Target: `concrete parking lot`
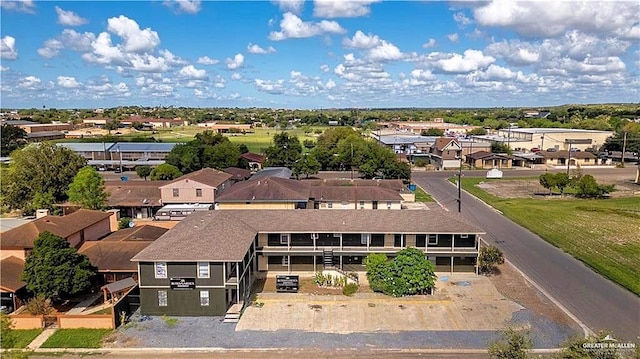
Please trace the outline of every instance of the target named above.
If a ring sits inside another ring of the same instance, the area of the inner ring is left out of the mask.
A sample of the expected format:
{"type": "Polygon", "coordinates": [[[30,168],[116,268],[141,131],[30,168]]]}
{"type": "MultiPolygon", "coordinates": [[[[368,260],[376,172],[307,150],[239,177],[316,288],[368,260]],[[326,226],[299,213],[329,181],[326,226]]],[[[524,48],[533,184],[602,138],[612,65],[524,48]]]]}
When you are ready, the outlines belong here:
{"type": "Polygon", "coordinates": [[[456,275],[452,276],[441,276],[434,295],[425,295],[400,298],[394,298],[378,293],[357,293],[352,297],[341,295],[318,295],[299,293],[259,293],[257,300],[261,306],[248,307],[237,326],[236,331],[251,330],[275,331],[280,330],[296,330],[331,333],[344,333],[390,331],[446,331],[469,330],[500,330],[511,321],[513,314],[524,308],[518,304],[509,300],[500,294],[488,278],[474,275],[456,275]]]}

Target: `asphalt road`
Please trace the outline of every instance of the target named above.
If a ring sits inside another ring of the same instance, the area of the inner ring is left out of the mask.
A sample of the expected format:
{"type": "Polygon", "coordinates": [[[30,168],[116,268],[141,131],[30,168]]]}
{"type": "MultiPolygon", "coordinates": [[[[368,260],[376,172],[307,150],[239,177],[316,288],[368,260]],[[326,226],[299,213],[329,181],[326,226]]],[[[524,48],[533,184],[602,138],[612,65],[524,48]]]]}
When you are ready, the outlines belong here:
{"type": "MultiPolygon", "coordinates": [[[[463,191],[462,196],[462,215],[486,231],[484,238],[489,244],[497,245],[505,254],[506,258],[522,271],[593,331],[611,330],[616,338],[638,342],[640,338],[640,298],[634,294],[603,277],[561,250],[549,244],[536,235],[516,224],[479,200],[463,191]]],[[[446,180],[457,172],[414,172],[411,179],[426,190],[444,207],[451,211],[457,211],[457,187],[446,180]]],[[[536,175],[532,171],[525,174],[519,171],[504,171],[509,176],[523,176],[536,175]]],[[[467,176],[481,175],[481,173],[463,172],[467,176]]],[[[623,169],[632,173],[636,169],[623,169]]]]}

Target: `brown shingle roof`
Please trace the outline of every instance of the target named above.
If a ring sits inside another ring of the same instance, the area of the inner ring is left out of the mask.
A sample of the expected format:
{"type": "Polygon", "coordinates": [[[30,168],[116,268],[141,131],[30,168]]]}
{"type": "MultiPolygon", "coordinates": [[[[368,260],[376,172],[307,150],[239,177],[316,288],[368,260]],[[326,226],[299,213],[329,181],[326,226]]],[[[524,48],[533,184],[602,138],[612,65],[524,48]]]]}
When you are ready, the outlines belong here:
{"type": "Polygon", "coordinates": [[[470,158],[474,160],[483,159],[507,159],[511,158],[507,155],[500,154],[484,151],[478,151],[473,153],[466,155],[467,158],[470,158]]]}
{"type": "Polygon", "coordinates": [[[258,154],[250,152],[249,152],[242,154],[240,157],[247,159],[248,161],[261,163],[262,164],[264,162],[265,158],[265,156],[258,154]]]}
{"type": "Polygon", "coordinates": [[[117,207],[161,206],[161,192],[159,187],[170,182],[168,181],[105,181],[105,189],[110,195],[106,202],[106,206],[117,207]],[[146,198],[146,204],[144,201],[146,198]]]}
{"type": "Polygon", "coordinates": [[[321,179],[319,180],[304,180],[305,183],[308,183],[312,186],[361,186],[368,187],[373,186],[383,188],[391,189],[397,192],[407,192],[408,190],[402,181],[403,180],[389,179],[379,179],[375,180],[359,179],[321,179]]]}
{"type": "MultiPolygon", "coordinates": [[[[92,225],[110,217],[113,213],[82,209],[65,216],[46,216],[35,220],[4,232],[0,237],[1,247],[6,248],[7,247],[32,248],[35,240],[40,233],[47,231],[63,238],[67,238],[73,234],[92,225]]],[[[90,240],[96,238],[85,238],[85,240],[90,240]]]]}
{"type": "Polygon", "coordinates": [[[441,137],[437,138],[434,144],[435,148],[439,151],[443,151],[445,147],[454,141],[457,143],[457,141],[455,138],[447,137],[441,137]]]}
{"type": "Polygon", "coordinates": [[[203,169],[184,175],[172,181],[167,184],[159,187],[162,188],[171,185],[171,184],[186,180],[190,180],[206,185],[213,187],[217,187],[232,177],[232,175],[215,169],[209,168],[203,168],[203,169]]]}
{"type": "Polygon", "coordinates": [[[102,271],[136,271],[137,267],[136,263],[130,261],[134,256],[149,245],[169,230],[165,228],[156,227],[152,225],[144,225],[139,227],[129,228],[120,230],[99,241],[86,242],[80,247],[79,252],[87,256],[90,260],[92,264],[102,271]]]}
{"type": "MultiPolygon", "coordinates": [[[[564,151],[560,151],[552,152],[545,151],[537,152],[547,159],[569,158],[569,151],[564,151]]],[[[592,153],[588,152],[584,152],[571,152],[571,158],[580,159],[595,159],[598,157],[592,153]]]]}
{"type": "Polygon", "coordinates": [[[27,284],[20,279],[24,266],[25,262],[21,259],[14,256],[9,257],[5,258],[0,261],[0,287],[9,291],[15,292],[27,284]]]}
{"type": "Polygon", "coordinates": [[[216,200],[221,203],[228,202],[265,201],[276,202],[307,201],[309,198],[309,186],[306,182],[295,180],[276,177],[269,177],[261,179],[238,183],[219,196],[216,200]]]}
{"type": "Polygon", "coordinates": [[[224,172],[228,173],[232,175],[232,179],[236,181],[241,181],[249,178],[252,174],[250,170],[245,169],[236,167],[227,167],[224,172]]]}
{"type": "Polygon", "coordinates": [[[398,192],[390,189],[370,186],[315,186],[311,188],[310,197],[317,200],[332,201],[400,201],[403,199],[398,192]]]}
{"type": "Polygon", "coordinates": [[[133,261],[238,261],[242,260],[257,233],[427,233],[461,233],[480,234],[484,233],[481,229],[467,221],[460,215],[443,211],[409,211],[386,210],[373,211],[351,210],[224,210],[194,212],[168,232],[135,256],[133,261]]]}

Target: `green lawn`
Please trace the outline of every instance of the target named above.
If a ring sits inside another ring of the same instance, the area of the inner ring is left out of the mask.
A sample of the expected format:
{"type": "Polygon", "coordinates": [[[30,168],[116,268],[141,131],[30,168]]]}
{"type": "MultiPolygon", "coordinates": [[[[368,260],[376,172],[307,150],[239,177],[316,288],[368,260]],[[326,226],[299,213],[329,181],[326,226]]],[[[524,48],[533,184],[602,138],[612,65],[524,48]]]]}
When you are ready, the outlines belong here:
{"type": "Polygon", "coordinates": [[[15,329],[10,331],[8,335],[4,332],[0,334],[2,337],[2,348],[5,349],[14,348],[18,349],[24,348],[30,343],[41,333],[42,333],[42,329],[16,330],[15,329]],[[11,342],[11,346],[5,346],[6,342],[11,342]]]}
{"type": "Polygon", "coordinates": [[[42,348],[100,348],[102,345],[103,338],[113,331],[109,329],[59,329],[46,341],[43,343],[42,348]]]}
{"type": "Polygon", "coordinates": [[[582,261],[606,277],[640,295],[640,235],[640,200],[636,198],[614,198],[598,200],[584,200],[571,198],[529,199],[498,198],[475,186],[481,181],[487,182],[493,181],[481,178],[462,178],[462,185],[464,189],[501,211],[507,217],[530,230],[549,242],[582,261]]]}
{"type": "Polygon", "coordinates": [[[419,186],[416,186],[416,190],[414,191],[415,197],[415,201],[418,202],[435,202],[435,200],[419,186]]]}

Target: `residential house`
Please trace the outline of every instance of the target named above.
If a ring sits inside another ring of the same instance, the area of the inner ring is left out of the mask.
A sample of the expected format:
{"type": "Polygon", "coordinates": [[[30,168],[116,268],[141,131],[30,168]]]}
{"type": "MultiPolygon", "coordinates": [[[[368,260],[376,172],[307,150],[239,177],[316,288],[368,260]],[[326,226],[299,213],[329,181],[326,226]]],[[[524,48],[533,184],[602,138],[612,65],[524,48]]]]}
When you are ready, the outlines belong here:
{"type": "Polygon", "coordinates": [[[184,175],[164,185],[159,186],[161,193],[162,204],[187,204],[191,203],[208,204],[213,205],[216,201],[217,196],[218,196],[231,186],[231,179],[232,175],[212,168],[203,168],[203,169],[184,175]]]}
{"type": "Polygon", "coordinates": [[[246,152],[248,153],[241,154],[241,156],[240,157],[248,161],[249,165],[249,169],[253,172],[256,172],[261,170],[265,161],[266,157],[262,155],[250,152],[246,152]]]}
{"type": "Polygon", "coordinates": [[[370,253],[381,253],[391,256],[403,248],[415,247],[423,251],[426,258],[433,262],[439,272],[474,272],[478,253],[478,244],[483,231],[457,214],[441,211],[375,211],[350,210],[338,211],[308,210],[295,211],[285,210],[229,210],[200,212],[192,214],[140,252],[132,260],[138,263],[142,314],[157,315],[221,316],[232,306],[242,306],[250,301],[250,290],[258,271],[269,271],[285,273],[311,273],[324,268],[337,268],[350,271],[364,271],[363,259],[370,253]]]}
{"type": "Polygon", "coordinates": [[[78,252],[87,256],[92,264],[98,269],[99,278],[97,283],[99,286],[115,282],[130,277],[137,279],[138,272],[136,263],[131,261],[132,258],[155,240],[168,231],[168,229],[149,225],[142,225],[131,228],[128,228],[119,230],[98,241],[92,241],[83,243],[78,252]]]}
{"type": "Polygon", "coordinates": [[[509,155],[505,154],[494,153],[483,151],[478,151],[473,153],[466,155],[465,162],[472,167],[477,168],[487,169],[494,168],[512,168],[512,159],[509,155]]]}
{"type": "Polygon", "coordinates": [[[402,208],[401,204],[403,199],[398,192],[390,189],[373,186],[313,186],[310,192],[310,200],[313,204],[314,209],[390,209],[398,210],[402,208]]]}
{"type": "Polygon", "coordinates": [[[0,262],[0,312],[11,313],[22,306],[27,297],[26,283],[21,280],[21,277],[25,262],[23,259],[13,256],[4,257],[0,262]]]}
{"type": "Polygon", "coordinates": [[[40,233],[47,231],[63,238],[67,240],[71,247],[78,248],[86,241],[92,241],[97,240],[109,234],[115,226],[117,229],[117,221],[115,217],[115,213],[81,209],[75,212],[65,216],[53,216],[49,215],[45,216],[4,232],[0,237],[0,248],[2,251],[2,257],[14,256],[24,260],[33,248],[34,242],[40,233]]]}
{"type": "Polygon", "coordinates": [[[163,205],[161,197],[161,191],[159,187],[169,183],[169,181],[105,181],[105,191],[110,194],[106,201],[105,206],[109,208],[118,209],[121,217],[138,218],[153,218],[154,215],[163,205]]]}
{"type": "Polygon", "coordinates": [[[309,184],[302,181],[276,177],[266,177],[255,180],[251,180],[237,183],[223,194],[216,199],[216,209],[304,209],[308,208],[309,203],[309,184]]]}
{"type": "Polygon", "coordinates": [[[234,183],[244,181],[250,178],[252,174],[251,171],[243,168],[233,167],[228,167],[223,171],[232,175],[231,179],[232,183],[234,183]]]}
{"type": "Polygon", "coordinates": [[[436,139],[430,150],[432,164],[434,164],[438,170],[439,169],[457,168],[461,165],[462,147],[456,138],[445,137],[441,137],[436,139]]]}
{"type": "Polygon", "coordinates": [[[549,166],[567,166],[567,162],[570,166],[574,166],[578,165],[583,166],[589,166],[598,165],[598,159],[596,155],[590,152],[566,151],[556,151],[554,152],[542,151],[537,154],[544,156],[545,164],[549,166]]]}

